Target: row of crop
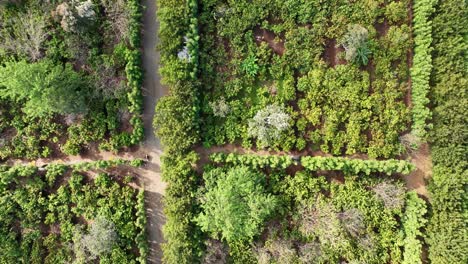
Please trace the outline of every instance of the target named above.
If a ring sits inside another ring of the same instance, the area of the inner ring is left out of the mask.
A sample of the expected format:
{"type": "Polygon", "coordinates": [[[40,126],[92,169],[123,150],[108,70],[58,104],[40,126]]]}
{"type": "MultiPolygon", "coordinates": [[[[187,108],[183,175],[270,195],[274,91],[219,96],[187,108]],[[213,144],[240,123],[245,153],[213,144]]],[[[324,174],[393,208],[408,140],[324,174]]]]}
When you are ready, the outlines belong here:
{"type": "Polygon", "coordinates": [[[425,201],[418,197],[417,193],[413,191],[407,193],[405,204],[405,213],[402,219],[402,227],[404,234],[403,247],[404,245],[403,258],[403,264],[418,264],[422,263],[421,257],[422,247],[422,243],[420,238],[423,237],[422,230],[427,222],[426,216],[427,210],[425,201]]]}
{"type": "MultiPolygon", "coordinates": [[[[355,174],[364,173],[369,176],[372,173],[383,173],[390,175],[395,173],[408,174],[415,168],[413,164],[404,160],[397,160],[393,159],[378,161],[380,160],[371,160],[353,159],[337,157],[304,156],[300,158],[300,164],[309,171],[316,171],[337,170],[342,171],[346,174],[355,174]]],[[[247,165],[254,168],[265,168],[265,167],[285,169],[294,164],[297,164],[291,156],[271,155],[264,156],[252,154],[219,153],[215,153],[210,156],[210,158],[213,162],[220,163],[228,163],[236,165],[247,165]]]]}
{"type": "Polygon", "coordinates": [[[270,168],[276,168],[285,169],[294,164],[294,160],[291,156],[281,155],[269,155],[263,156],[252,154],[247,154],[243,155],[232,153],[227,154],[225,153],[215,153],[209,156],[212,162],[219,163],[228,163],[236,165],[248,165],[248,166],[256,169],[269,167],[270,168]]]}
{"type": "Polygon", "coordinates": [[[434,67],[431,78],[433,85],[433,130],[430,136],[431,150],[433,165],[433,176],[429,186],[431,206],[431,212],[429,224],[427,231],[430,262],[436,264],[449,264],[468,263],[468,256],[466,252],[468,245],[466,223],[467,223],[466,190],[468,183],[468,175],[467,148],[468,136],[466,125],[466,113],[468,113],[468,100],[467,91],[468,81],[466,73],[467,66],[466,53],[468,46],[466,40],[468,19],[466,1],[460,0],[440,0],[436,6],[435,15],[433,19],[433,63],[434,67]]]}
{"type": "Polygon", "coordinates": [[[301,157],[301,163],[306,169],[314,171],[321,170],[340,170],[347,174],[355,174],[364,173],[369,176],[372,173],[383,173],[390,175],[395,173],[408,174],[415,168],[413,164],[404,160],[399,160],[391,159],[379,161],[380,160],[371,160],[351,159],[340,157],[301,157]]]}
{"type": "Polygon", "coordinates": [[[125,67],[125,70],[127,78],[127,84],[130,89],[127,95],[127,97],[129,104],[128,110],[132,115],[130,122],[133,128],[130,138],[130,144],[133,145],[138,143],[144,138],[144,125],[141,117],[143,104],[142,90],[143,78],[143,72],[141,59],[142,55],[140,50],[141,34],[141,26],[142,8],[139,2],[141,0],[132,0],[127,3],[127,7],[129,10],[130,17],[129,28],[129,40],[132,50],[127,50],[125,57],[127,63],[125,67]]]}
{"type": "Polygon", "coordinates": [[[135,226],[139,228],[140,230],[136,236],[135,241],[139,250],[139,254],[138,261],[143,264],[147,263],[147,259],[149,251],[148,239],[146,231],[147,219],[145,204],[144,189],[140,189],[137,195],[137,203],[135,207],[136,209],[136,217],[135,226]]]}
{"type": "Polygon", "coordinates": [[[412,87],[412,114],[413,122],[412,133],[416,136],[423,138],[426,136],[427,129],[431,128],[428,123],[431,118],[431,111],[428,107],[429,101],[428,94],[430,90],[429,80],[432,68],[431,48],[432,36],[432,23],[429,19],[434,9],[433,7],[437,0],[418,0],[414,1],[413,12],[413,30],[415,46],[414,50],[413,65],[410,72],[411,73],[412,87]]]}
{"type": "Polygon", "coordinates": [[[165,154],[161,157],[163,178],[167,183],[164,202],[165,206],[164,211],[166,222],[163,231],[166,243],[162,247],[164,255],[163,261],[170,264],[174,263],[181,264],[196,263],[201,254],[202,242],[198,230],[192,220],[196,212],[195,203],[196,179],[193,165],[198,157],[191,149],[199,140],[199,135],[197,121],[198,110],[197,85],[198,51],[198,23],[197,19],[198,5],[196,0],[177,1],[173,0],[162,0],[157,2],[158,6],[157,16],[160,21],[159,36],[159,46],[161,61],[160,71],[162,79],[162,83],[169,86],[169,94],[160,99],[156,107],[154,121],[155,132],[161,140],[165,154]]]}

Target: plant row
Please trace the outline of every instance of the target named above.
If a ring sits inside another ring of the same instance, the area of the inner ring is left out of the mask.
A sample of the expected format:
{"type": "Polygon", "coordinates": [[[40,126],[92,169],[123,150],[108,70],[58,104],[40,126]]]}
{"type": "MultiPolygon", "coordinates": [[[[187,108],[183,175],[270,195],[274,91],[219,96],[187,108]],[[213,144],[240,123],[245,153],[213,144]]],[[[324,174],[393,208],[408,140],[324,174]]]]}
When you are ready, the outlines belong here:
{"type": "Polygon", "coordinates": [[[468,137],[466,126],[466,114],[468,110],[468,98],[467,91],[468,81],[466,73],[467,66],[466,53],[468,46],[466,40],[468,19],[466,2],[461,0],[437,1],[433,22],[433,70],[431,78],[433,106],[433,129],[430,135],[431,152],[433,164],[433,175],[429,185],[431,208],[431,214],[427,232],[427,241],[429,245],[429,261],[436,264],[451,264],[466,263],[468,259],[466,252],[468,241],[466,237],[467,210],[466,203],[466,190],[468,175],[467,147],[468,137]]]}
{"type": "Polygon", "coordinates": [[[414,48],[413,65],[411,69],[411,80],[412,114],[413,122],[412,133],[419,138],[425,138],[427,130],[430,129],[429,122],[431,118],[431,111],[428,106],[429,102],[428,94],[430,90],[430,84],[429,84],[432,67],[431,49],[432,35],[432,22],[429,20],[434,10],[434,4],[438,1],[434,0],[419,0],[414,2],[413,9],[413,31],[415,47],[414,48]]]}
{"type": "Polygon", "coordinates": [[[404,174],[408,174],[415,169],[414,165],[408,161],[391,159],[387,160],[371,160],[351,159],[339,157],[303,157],[301,160],[301,164],[307,169],[312,171],[323,170],[340,170],[347,174],[358,175],[356,174],[362,173],[369,175],[372,173],[384,173],[388,175],[391,175],[395,173],[404,174]]]}
{"type": "Polygon", "coordinates": [[[226,163],[235,165],[239,165],[248,166],[256,169],[261,168],[285,169],[294,164],[296,164],[291,156],[283,155],[266,155],[264,156],[252,154],[242,154],[228,153],[230,154],[222,153],[215,153],[210,156],[210,160],[215,163],[226,163]]]}
{"type": "Polygon", "coordinates": [[[161,159],[163,179],[167,182],[164,201],[165,205],[164,211],[166,222],[163,231],[166,242],[162,247],[164,255],[163,262],[171,264],[186,264],[195,263],[197,258],[201,253],[202,244],[192,219],[196,211],[195,203],[196,181],[194,166],[199,157],[191,149],[199,140],[198,114],[199,110],[197,74],[198,62],[198,5],[196,0],[179,1],[171,0],[162,0],[157,2],[158,6],[157,16],[160,22],[159,35],[159,47],[161,59],[160,71],[162,78],[162,83],[169,86],[169,94],[158,101],[155,112],[154,123],[155,132],[162,142],[164,154],[161,159]]]}
{"type": "Polygon", "coordinates": [[[361,173],[368,175],[376,173],[384,173],[388,175],[391,175],[395,173],[404,174],[408,174],[415,169],[414,165],[404,160],[397,160],[393,159],[385,160],[372,160],[352,159],[340,157],[321,157],[303,156],[294,161],[293,156],[281,155],[266,155],[264,156],[252,154],[219,153],[215,153],[210,156],[211,161],[218,163],[226,163],[236,165],[248,166],[254,168],[276,168],[285,169],[294,164],[300,164],[306,169],[312,171],[328,171],[335,170],[342,171],[348,175],[357,175],[361,173]]]}

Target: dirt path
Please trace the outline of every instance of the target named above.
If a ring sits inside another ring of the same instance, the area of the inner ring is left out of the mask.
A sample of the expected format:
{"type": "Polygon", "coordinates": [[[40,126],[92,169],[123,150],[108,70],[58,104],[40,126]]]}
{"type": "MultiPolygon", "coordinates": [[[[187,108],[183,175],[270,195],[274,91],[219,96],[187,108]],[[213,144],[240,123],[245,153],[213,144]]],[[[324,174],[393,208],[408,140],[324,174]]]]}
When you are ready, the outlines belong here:
{"type": "Polygon", "coordinates": [[[144,0],[143,4],[146,8],[144,12],[143,21],[143,66],[145,70],[145,77],[143,86],[144,104],[144,113],[143,117],[145,126],[145,140],[139,150],[149,155],[151,160],[147,167],[141,170],[140,174],[146,190],[146,203],[148,218],[148,229],[150,248],[149,263],[162,263],[162,255],[161,244],[164,240],[162,234],[162,226],[165,222],[165,218],[163,214],[162,198],[164,194],[165,184],[161,179],[160,162],[160,156],[162,153],[160,142],[154,135],[152,127],[152,123],[156,101],[168,92],[161,86],[158,66],[159,64],[159,54],[156,50],[159,23],[156,18],[156,0],[144,0]]]}
{"type": "Polygon", "coordinates": [[[409,174],[403,177],[406,183],[407,188],[411,190],[415,190],[418,194],[424,197],[428,198],[428,192],[426,186],[426,182],[432,175],[432,162],[430,156],[430,152],[429,147],[427,143],[420,145],[418,150],[414,151],[410,156],[410,161],[416,166],[416,170],[409,174]]]}

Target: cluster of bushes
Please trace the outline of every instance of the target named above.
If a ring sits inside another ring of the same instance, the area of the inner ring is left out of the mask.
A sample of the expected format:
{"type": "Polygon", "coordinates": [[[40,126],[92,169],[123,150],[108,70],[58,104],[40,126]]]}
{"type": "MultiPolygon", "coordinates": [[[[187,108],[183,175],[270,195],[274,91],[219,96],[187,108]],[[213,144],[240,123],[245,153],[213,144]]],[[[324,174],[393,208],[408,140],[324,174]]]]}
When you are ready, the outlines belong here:
{"type": "Polygon", "coordinates": [[[106,150],[116,150],[136,144],[142,140],[144,134],[141,116],[142,104],[141,88],[143,77],[141,66],[140,33],[142,12],[139,0],[68,1],[44,3],[36,1],[14,1],[0,9],[0,19],[5,22],[0,27],[0,37],[3,41],[0,45],[0,75],[4,76],[1,83],[2,95],[0,99],[0,133],[4,134],[0,143],[0,155],[2,159],[13,157],[29,158],[46,157],[60,151],[74,156],[94,142],[100,143],[100,148],[106,150]],[[44,128],[35,125],[45,123],[44,128]]]}
{"type": "Polygon", "coordinates": [[[468,102],[467,91],[468,81],[466,75],[466,51],[468,47],[466,42],[467,28],[467,9],[465,1],[457,0],[437,2],[432,24],[433,28],[433,68],[431,79],[433,85],[432,100],[434,106],[433,113],[433,128],[429,136],[433,166],[433,175],[429,185],[431,206],[429,224],[427,230],[427,241],[429,245],[429,260],[433,263],[466,263],[468,259],[466,252],[468,241],[466,237],[467,210],[466,206],[467,169],[468,137],[466,117],[468,102]]]}
{"type": "Polygon", "coordinates": [[[407,10],[410,1],[388,1],[383,4],[359,0],[347,5],[337,0],[324,3],[314,2],[274,1],[267,4],[263,2],[239,1],[228,3],[221,1],[202,0],[199,19],[200,25],[200,43],[201,117],[205,125],[201,127],[202,142],[207,146],[241,142],[245,148],[255,146],[287,151],[312,148],[336,155],[366,153],[373,157],[392,157],[404,151],[399,136],[408,129],[410,123],[409,112],[404,100],[408,87],[409,73],[407,59],[411,46],[411,35],[407,10]],[[251,125],[261,113],[265,112],[272,105],[278,105],[282,110],[281,115],[288,124],[283,126],[278,136],[267,138],[268,144],[256,133],[252,133],[251,125]],[[346,55],[350,61],[342,60],[346,55]]]}
{"type": "Polygon", "coordinates": [[[198,83],[197,79],[198,37],[198,6],[195,0],[180,1],[170,0],[162,0],[157,2],[158,6],[157,16],[160,21],[159,36],[159,43],[162,83],[169,86],[169,94],[158,101],[155,112],[154,122],[155,132],[162,142],[164,154],[161,158],[163,179],[167,182],[164,201],[165,205],[164,212],[167,219],[163,231],[166,242],[162,247],[165,263],[194,263],[201,254],[202,243],[199,237],[200,233],[196,228],[192,220],[196,211],[195,202],[197,179],[194,168],[199,157],[191,149],[199,140],[198,115],[198,83]]]}
{"type": "Polygon", "coordinates": [[[2,198],[0,224],[0,236],[2,240],[0,257],[4,263],[15,263],[19,262],[32,263],[89,263],[97,260],[101,263],[146,263],[146,256],[148,245],[144,235],[146,218],[142,204],[144,193],[125,185],[133,180],[125,176],[122,183],[115,181],[106,173],[101,173],[93,179],[84,172],[78,172],[63,165],[53,165],[43,169],[30,166],[0,167],[0,176],[1,180],[0,193],[2,198]],[[66,175],[70,176],[64,181],[58,180],[66,175]]]}
{"type": "Polygon", "coordinates": [[[414,2],[413,9],[413,32],[415,45],[414,49],[413,64],[411,69],[412,113],[413,123],[412,132],[416,137],[425,138],[427,129],[430,128],[428,122],[431,118],[431,111],[428,107],[429,101],[428,94],[430,90],[430,86],[429,81],[432,68],[431,48],[432,36],[432,22],[429,20],[431,15],[434,10],[434,4],[438,1],[434,0],[420,0],[414,2]]]}

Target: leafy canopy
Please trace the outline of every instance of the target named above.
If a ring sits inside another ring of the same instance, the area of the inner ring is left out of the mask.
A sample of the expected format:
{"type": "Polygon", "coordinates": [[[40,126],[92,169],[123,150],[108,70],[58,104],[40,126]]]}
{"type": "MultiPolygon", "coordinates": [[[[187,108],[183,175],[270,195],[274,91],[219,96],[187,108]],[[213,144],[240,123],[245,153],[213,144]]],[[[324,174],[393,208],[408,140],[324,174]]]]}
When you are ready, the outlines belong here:
{"type": "Polygon", "coordinates": [[[55,65],[49,61],[44,61],[30,64],[23,60],[18,62],[6,62],[4,67],[0,67],[0,98],[7,99],[18,102],[24,102],[23,111],[30,116],[36,117],[45,116],[56,113],[60,114],[81,113],[86,111],[85,98],[83,94],[83,88],[86,87],[86,80],[79,74],[72,69],[70,65],[63,66],[59,65],[55,65]]]}
{"type": "Polygon", "coordinates": [[[214,169],[204,174],[204,178],[206,186],[206,192],[202,200],[201,208],[203,209],[202,213],[196,218],[197,224],[201,227],[203,231],[208,231],[216,236],[220,233],[222,238],[229,242],[248,241],[261,232],[261,225],[273,211],[276,205],[276,198],[266,193],[264,185],[264,175],[252,171],[247,167],[233,167],[226,172],[220,168],[214,169]]]}

